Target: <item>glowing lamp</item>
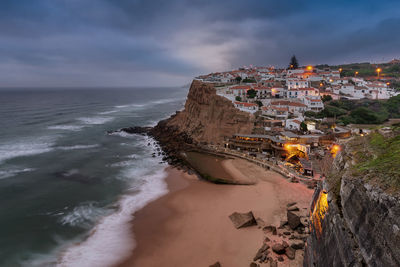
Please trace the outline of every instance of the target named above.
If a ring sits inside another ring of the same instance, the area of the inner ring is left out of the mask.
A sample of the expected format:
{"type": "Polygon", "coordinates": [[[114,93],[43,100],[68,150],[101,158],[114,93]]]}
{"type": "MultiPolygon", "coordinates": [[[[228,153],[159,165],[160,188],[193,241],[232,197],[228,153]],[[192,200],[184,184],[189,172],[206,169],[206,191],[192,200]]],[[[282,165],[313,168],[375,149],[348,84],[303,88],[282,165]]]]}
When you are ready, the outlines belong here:
{"type": "Polygon", "coordinates": [[[307,66],[307,68],[306,68],[308,71],[312,71],[313,67],[311,66],[307,66]]]}
{"type": "Polygon", "coordinates": [[[339,68],[339,72],[342,72],[343,69],[341,68],[339,68]]]}

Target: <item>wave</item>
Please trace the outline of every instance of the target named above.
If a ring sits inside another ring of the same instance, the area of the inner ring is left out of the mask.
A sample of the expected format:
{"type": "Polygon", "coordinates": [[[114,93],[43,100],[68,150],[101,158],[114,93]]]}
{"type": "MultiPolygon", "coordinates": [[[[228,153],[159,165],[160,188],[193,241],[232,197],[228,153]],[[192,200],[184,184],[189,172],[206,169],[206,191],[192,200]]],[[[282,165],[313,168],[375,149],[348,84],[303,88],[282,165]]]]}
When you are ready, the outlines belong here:
{"type": "Polygon", "coordinates": [[[92,125],[97,125],[106,123],[111,121],[115,118],[113,117],[82,117],[77,119],[85,124],[92,125]]]}
{"type": "Polygon", "coordinates": [[[29,156],[48,152],[53,150],[52,146],[54,142],[52,138],[43,137],[35,140],[31,140],[21,141],[11,144],[0,145],[0,163],[10,159],[25,156],[29,156]]]}
{"type": "MultiPolygon", "coordinates": [[[[125,195],[119,202],[119,210],[116,212],[103,218],[99,223],[92,231],[88,239],[71,247],[63,253],[57,265],[62,267],[67,266],[79,266],[83,267],[95,266],[102,267],[115,265],[129,255],[135,246],[135,243],[132,235],[130,222],[132,219],[132,214],[136,211],[142,208],[148,203],[160,197],[168,192],[166,184],[164,180],[166,173],[164,168],[145,175],[140,182],[136,181],[135,185],[139,185],[140,192],[134,195],[125,195]]],[[[124,174],[128,180],[137,174],[137,168],[132,168],[124,174]]]]}
{"type": "Polygon", "coordinates": [[[100,112],[97,114],[104,115],[111,114],[119,111],[117,110],[112,110],[108,111],[100,112]]]}
{"type": "Polygon", "coordinates": [[[75,131],[79,131],[86,126],[80,125],[56,125],[52,126],[46,127],[51,130],[64,130],[75,131]]]}
{"type": "Polygon", "coordinates": [[[55,148],[57,149],[69,151],[67,150],[70,150],[85,149],[96,148],[100,146],[101,145],[95,144],[91,145],[82,145],[66,146],[59,146],[55,148]]]}
{"type": "Polygon", "coordinates": [[[149,107],[152,105],[157,105],[170,103],[175,102],[180,102],[185,100],[186,98],[186,97],[184,98],[169,98],[156,100],[148,101],[142,104],[132,103],[133,104],[118,105],[114,107],[120,109],[131,108],[138,108],[149,107]]]}
{"type": "Polygon", "coordinates": [[[57,216],[63,216],[59,218],[59,222],[63,225],[73,226],[73,227],[77,226],[85,228],[88,228],[92,226],[94,222],[95,222],[105,215],[107,211],[104,208],[98,207],[98,204],[94,202],[90,202],[88,203],[84,203],[74,208],[70,211],[65,212],[65,211],[53,214],[57,216]]]}
{"type": "Polygon", "coordinates": [[[30,168],[26,168],[22,169],[16,169],[4,170],[0,170],[0,179],[2,179],[12,177],[18,174],[26,172],[34,171],[36,169],[30,168]]]}

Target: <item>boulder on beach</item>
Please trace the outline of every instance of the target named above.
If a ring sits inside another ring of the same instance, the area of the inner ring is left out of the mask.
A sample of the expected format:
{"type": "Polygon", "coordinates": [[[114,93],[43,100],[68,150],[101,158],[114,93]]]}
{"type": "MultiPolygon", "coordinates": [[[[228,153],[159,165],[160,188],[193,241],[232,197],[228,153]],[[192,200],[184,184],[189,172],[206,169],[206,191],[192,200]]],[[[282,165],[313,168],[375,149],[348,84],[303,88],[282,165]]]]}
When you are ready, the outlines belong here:
{"type": "Polygon", "coordinates": [[[297,250],[298,249],[303,249],[305,244],[304,245],[304,241],[302,240],[292,240],[290,243],[290,245],[292,248],[297,250]]]}
{"type": "Polygon", "coordinates": [[[299,211],[299,208],[296,206],[290,206],[292,207],[288,207],[287,210],[290,211],[299,211]]]}
{"type": "Polygon", "coordinates": [[[270,247],[270,246],[266,244],[262,244],[264,245],[259,249],[257,253],[253,259],[253,261],[256,261],[263,258],[266,259],[267,255],[268,255],[268,251],[267,251],[270,247]]]}
{"type": "Polygon", "coordinates": [[[275,253],[280,255],[285,253],[285,247],[281,244],[277,243],[273,245],[272,248],[272,249],[275,253]]]}
{"type": "Polygon", "coordinates": [[[291,202],[287,204],[287,208],[288,208],[292,206],[297,204],[297,202],[291,202]]]}
{"type": "Polygon", "coordinates": [[[246,213],[241,213],[235,212],[229,216],[230,219],[234,225],[237,229],[239,228],[252,226],[257,224],[257,223],[252,212],[251,211],[246,213]]]}
{"type": "Polygon", "coordinates": [[[287,220],[289,225],[292,230],[294,230],[301,224],[300,219],[300,217],[298,215],[291,211],[287,211],[287,220]]]}
{"type": "Polygon", "coordinates": [[[294,260],[295,258],[295,249],[291,248],[292,247],[287,247],[285,251],[285,255],[291,260],[294,260]]]}

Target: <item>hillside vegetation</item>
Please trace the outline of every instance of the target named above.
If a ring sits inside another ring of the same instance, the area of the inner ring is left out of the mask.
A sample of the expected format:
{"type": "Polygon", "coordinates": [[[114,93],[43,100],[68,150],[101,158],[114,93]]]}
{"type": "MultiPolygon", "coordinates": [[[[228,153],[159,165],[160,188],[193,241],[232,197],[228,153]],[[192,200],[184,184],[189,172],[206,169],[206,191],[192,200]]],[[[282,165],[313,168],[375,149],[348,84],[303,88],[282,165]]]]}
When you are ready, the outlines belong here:
{"type": "Polygon", "coordinates": [[[361,124],[380,124],[391,118],[400,118],[400,94],[387,100],[371,100],[367,99],[355,101],[353,100],[343,100],[329,101],[324,103],[325,109],[317,113],[309,111],[305,113],[306,116],[316,118],[336,118],[338,123],[346,125],[350,123],[361,124]]]}
{"type": "Polygon", "coordinates": [[[355,175],[363,177],[369,181],[379,183],[383,189],[398,190],[400,189],[400,127],[396,127],[390,136],[385,136],[379,132],[375,132],[363,138],[359,136],[358,140],[353,141],[352,148],[355,152],[353,155],[353,159],[356,163],[353,168],[353,171],[355,175]]]}

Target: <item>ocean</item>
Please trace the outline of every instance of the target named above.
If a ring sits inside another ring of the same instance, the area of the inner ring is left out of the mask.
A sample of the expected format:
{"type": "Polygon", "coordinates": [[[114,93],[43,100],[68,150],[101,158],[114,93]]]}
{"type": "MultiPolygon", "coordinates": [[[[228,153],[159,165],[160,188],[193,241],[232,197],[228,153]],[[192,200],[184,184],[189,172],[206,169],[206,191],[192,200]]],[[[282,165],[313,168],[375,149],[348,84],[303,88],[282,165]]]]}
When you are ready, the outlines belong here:
{"type": "Polygon", "coordinates": [[[166,165],[158,154],[157,148],[149,137],[119,133],[108,135],[107,131],[129,126],[151,126],[183,107],[188,88],[142,88],[122,89],[110,88],[106,89],[19,89],[0,91],[0,266],[110,266],[129,254],[135,245],[131,230],[132,213],[167,192],[167,186],[164,180],[166,165]],[[156,157],[151,156],[156,151],[156,157]]]}

